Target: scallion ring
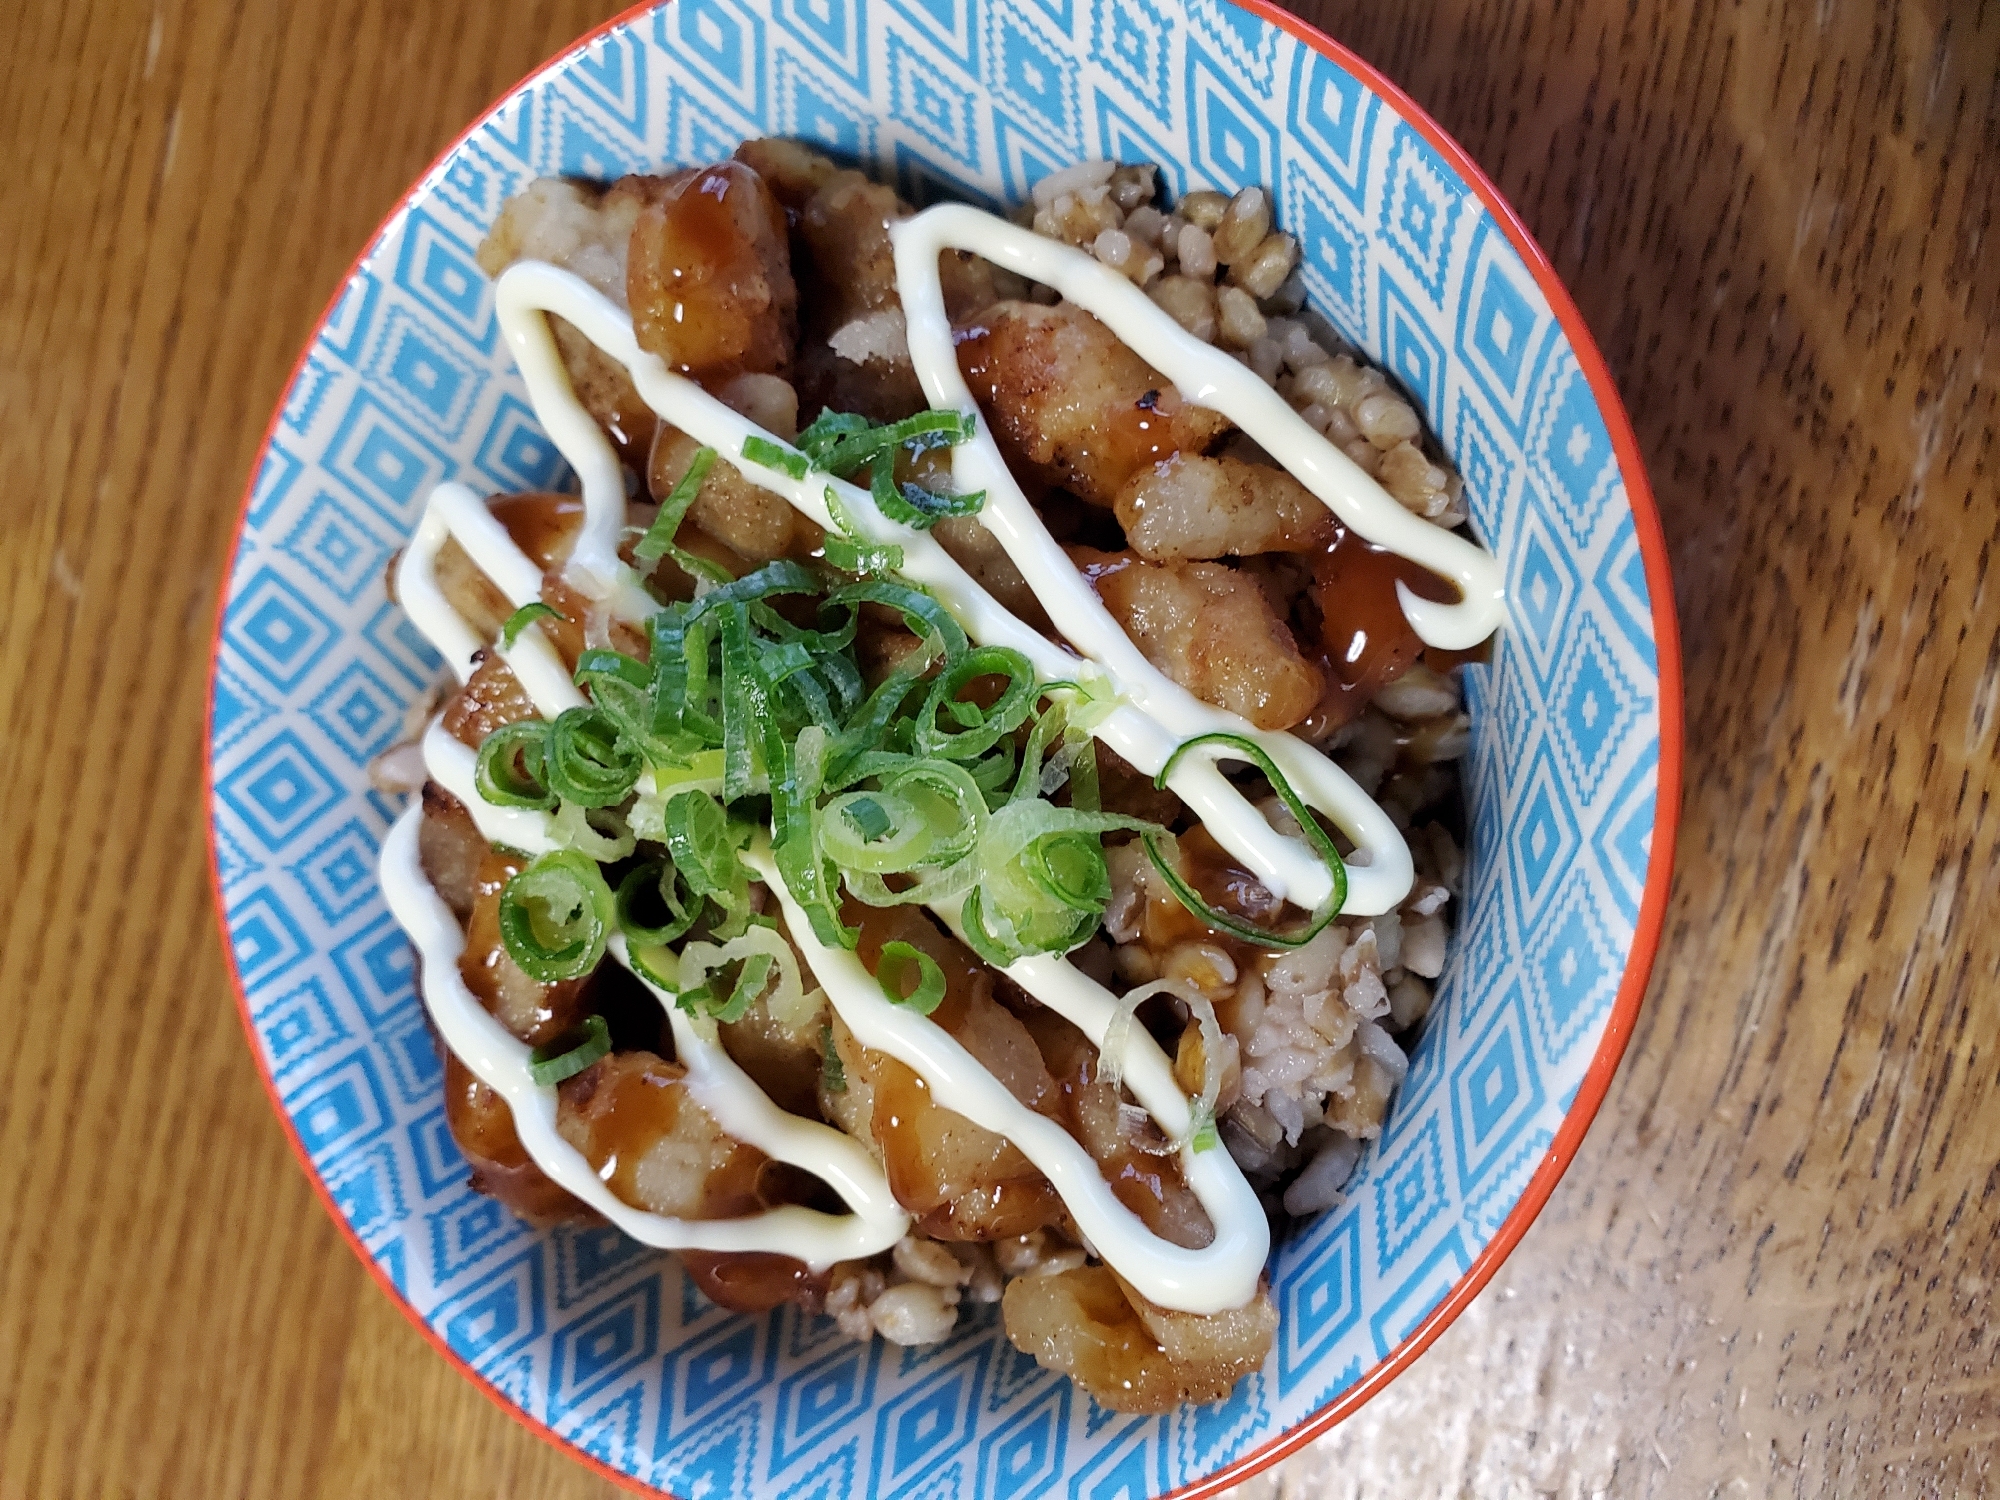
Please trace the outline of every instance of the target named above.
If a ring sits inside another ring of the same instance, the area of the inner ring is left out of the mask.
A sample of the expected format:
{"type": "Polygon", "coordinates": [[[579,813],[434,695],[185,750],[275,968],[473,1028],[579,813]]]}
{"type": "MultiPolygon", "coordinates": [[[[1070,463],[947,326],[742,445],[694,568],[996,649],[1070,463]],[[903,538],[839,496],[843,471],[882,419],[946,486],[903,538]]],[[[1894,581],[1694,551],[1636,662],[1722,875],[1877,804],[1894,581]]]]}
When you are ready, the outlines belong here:
{"type": "Polygon", "coordinates": [[[531,1052],[529,1064],[531,1079],[537,1086],[552,1087],[580,1073],[611,1052],[611,1040],[607,1024],[601,1015],[592,1014],[575,1029],[531,1052]]]}
{"type": "Polygon", "coordinates": [[[1310,914],[1304,927],[1292,933],[1274,932],[1212,907],[1189,883],[1165,856],[1159,830],[1150,827],[1140,834],[1149,859],[1178,900],[1208,927],[1260,946],[1287,949],[1304,947],[1332,921],[1344,904],[1347,892],[1346,867],[1331,837],[1262,747],[1246,737],[1225,732],[1214,732],[1192,738],[1175,748],[1155,778],[1155,787],[1164,788],[1172,771],[1185,755],[1202,745],[1219,745],[1261,771],[1284,806],[1297,821],[1309,844],[1328,867],[1331,883],[1328,897],[1310,914]]]}
{"type": "Polygon", "coordinates": [[[946,979],[942,969],[931,955],[906,942],[892,941],[883,945],[877,965],[877,978],[885,997],[893,1004],[926,1016],[934,1012],[945,997],[946,979]],[[909,964],[914,964],[917,971],[916,981],[908,993],[903,993],[902,986],[909,964]]]}
{"type": "Polygon", "coordinates": [[[553,810],[559,798],[545,783],[544,754],[550,726],[545,720],[533,719],[502,726],[488,734],[481,745],[475,765],[475,784],[482,799],[495,806],[553,810]]]}
{"type": "Polygon", "coordinates": [[[524,605],[513,613],[502,626],[500,634],[500,643],[503,650],[511,650],[523,629],[538,619],[549,618],[567,622],[567,617],[545,602],[538,600],[524,605]]]}
{"type": "Polygon", "coordinates": [[[548,787],[564,800],[589,808],[614,806],[630,795],[644,766],[640,751],[628,742],[612,714],[601,708],[593,706],[566,709],[551,723],[544,756],[548,787]]]}
{"type": "Polygon", "coordinates": [[[615,896],[618,925],[633,945],[657,946],[677,941],[689,931],[700,911],[700,900],[683,897],[680,887],[685,883],[677,868],[665,861],[650,860],[632,869],[621,881],[615,896]],[[665,921],[653,922],[649,905],[665,913],[665,921]]]}
{"type": "Polygon", "coordinates": [[[568,849],[542,854],[509,880],[501,892],[497,913],[500,935],[510,957],[530,979],[546,984],[581,977],[593,971],[602,957],[616,917],[616,902],[596,862],[584,854],[568,849]]]}
{"type": "Polygon", "coordinates": [[[954,661],[935,680],[918,716],[915,748],[920,754],[957,761],[973,760],[1020,726],[1032,711],[1037,694],[1034,667],[1022,653],[1007,647],[984,646],[969,651],[954,661]],[[957,695],[967,684],[986,676],[1004,677],[1006,684],[997,700],[988,709],[960,700],[957,695]],[[956,731],[943,731],[937,723],[941,711],[961,725],[956,731]]]}

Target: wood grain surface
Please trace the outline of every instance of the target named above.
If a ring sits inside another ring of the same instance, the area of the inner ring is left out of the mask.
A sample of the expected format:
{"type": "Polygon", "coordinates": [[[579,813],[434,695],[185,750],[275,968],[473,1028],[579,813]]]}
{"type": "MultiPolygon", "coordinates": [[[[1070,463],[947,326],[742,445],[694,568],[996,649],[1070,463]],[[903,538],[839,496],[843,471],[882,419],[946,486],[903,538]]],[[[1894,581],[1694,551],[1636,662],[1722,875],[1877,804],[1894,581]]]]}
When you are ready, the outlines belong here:
{"type": "MultiPolygon", "coordinates": [[[[1993,4],[1455,0],[1417,6],[1330,0],[1302,12],[1400,80],[1498,179],[1573,289],[1634,415],[1672,548],[1687,651],[1689,767],[1680,864],[1664,952],[1626,1063],[1568,1178],[1491,1288],[1415,1367],[1350,1422],[1242,1492],[1245,1496],[1946,1496],[2000,1493],[2000,1085],[2000,413],[2000,11],[1993,4]]],[[[589,1496],[611,1488],[514,1424],[429,1350],[361,1270],[317,1205],[267,1105],[240,1030],[209,908],[199,786],[207,629],[243,478],[292,360],[351,257],[406,184],[493,95],[608,12],[590,0],[324,0],[318,4],[15,0],[0,21],[0,568],[0,786],[0,996],[12,1025],[0,1068],[0,1496],[589,1496]]]]}

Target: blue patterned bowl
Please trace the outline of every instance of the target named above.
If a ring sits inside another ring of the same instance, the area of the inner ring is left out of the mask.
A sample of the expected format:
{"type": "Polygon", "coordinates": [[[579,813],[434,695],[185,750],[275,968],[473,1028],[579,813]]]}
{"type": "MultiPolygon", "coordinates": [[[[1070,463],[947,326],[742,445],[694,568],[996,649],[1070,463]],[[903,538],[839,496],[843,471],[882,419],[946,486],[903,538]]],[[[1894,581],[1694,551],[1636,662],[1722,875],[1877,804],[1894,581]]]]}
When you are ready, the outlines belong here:
{"type": "Polygon", "coordinates": [[[1285,14],[1213,0],[681,0],[619,19],[540,71],[484,116],[414,187],[359,259],[298,364],[249,486],[213,660],[209,762],[214,878],[246,1023],[278,1109],[337,1222],[427,1337],[524,1420],[615,1478],[683,1495],[824,1497],[1196,1494],[1239,1480],[1334,1423],[1410,1362],[1487,1280],[1553,1188],[1609,1082],[1640,1000],[1665,901],[1680,769],[1678,661],[1664,550],[1628,423],[1571,300],[1490,184],[1416,107],[1359,61],[1285,14]],[[1224,1404],[1140,1420],[1107,1413],[1012,1349],[991,1313],[934,1349],[860,1345],[789,1309],[756,1321],[715,1310],[667,1263],[608,1228],[535,1232],[471,1190],[441,1110],[440,1070],[412,983],[410,952],[374,884],[377,844],[397,809],[370,789],[364,770],[440,665],[379,583],[432,485],[455,476],[492,491],[548,487],[566,478],[505,354],[473,250],[504,199],[537,174],[613,175],[723,157],[744,136],[795,134],[867,162],[916,199],[1018,200],[1047,171],[1093,155],[1160,162],[1171,191],[1266,183],[1303,246],[1311,303],[1407,385],[1464,473],[1476,530],[1504,561],[1512,606],[1491,666],[1468,671],[1477,745],[1468,765],[1473,877],[1453,955],[1401,1096],[1343,1205],[1282,1242],[1271,1269],[1282,1324],[1273,1358],[1224,1404]]]}

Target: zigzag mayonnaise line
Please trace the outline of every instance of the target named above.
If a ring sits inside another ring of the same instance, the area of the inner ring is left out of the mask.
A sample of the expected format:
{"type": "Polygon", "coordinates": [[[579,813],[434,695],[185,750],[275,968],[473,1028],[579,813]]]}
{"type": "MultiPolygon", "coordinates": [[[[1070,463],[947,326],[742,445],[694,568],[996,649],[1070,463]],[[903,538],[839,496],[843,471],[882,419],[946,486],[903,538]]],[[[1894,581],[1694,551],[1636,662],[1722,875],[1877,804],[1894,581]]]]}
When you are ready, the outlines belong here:
{"type": "MultiPolygon", "coordinates": [[[[384,891],[422,953],[425,999],[451,1049],[509,1102],[527,1151],[557,1183],[645,1242],[670,1248],[781,1251],[817,1267],[887,1249],[909,1225],[866,1147],[829,1126],[782,1113],[658,985],[692,1094],[729,1134],[825,1179],[853,1210],[838,1217],[790,1207],[729,1221],[676,1221],[622,1204],[554,1128],[555,1091],[530,1082],[527,1049],[483,1010],[456,972],[464,937],[420,870],[414,808],[395,826],[383,851],[384,891]]],[[[1497,571],[1486,554],[1408,514],[1233,359],[1194,340],[1116,272],[1079,253],[974,210],[943,206],[892,227],[914,363],[935,406],[972,409],[952,351],[935,269],[939,249],[963,245],[1053,286],[1102,318],[1163,372],[1193,373],[1182,394],[1228,413],[1358,532],[1459,581],[1465,601],[1443,606],[1402,593],[1411,626],[1431,644],[1462,644],[1488,634],[1498,611],[1497,571]]],[[[738,458],[748,437],[778,440],[639,348],[627,313],[578,278],[551,265],[524,261],[498,279],[498,314],[541,422],[582,480],[586,516],[564,578],[626,620],[640,620],[655,606],[618,554],[627,497],[617,454],[573,392],[545,318],[555,312],[630,370],[639,393],[657,413],[824,526],[829,483],[876,540],[904,548],[903,577],[929,588],[979,642],[1019,649],[1047,681],[1089,669],[1002,609],[931,537],[883,518],[865,491],[818,473],[801,480],[738,458]]],[[[1187,1179],[1217,1229],[1211,1246],[1190,1251],[1156,1237],[1111,1194],[1087,1152],[1057,1124],[1023,1107],[950,1036],[923,1016],[888,1003],[853,954],[820,947],[761,845],[750,860],[788,910],[789,925],[832,1005],[860,1040],[914,1067],[939,1100],[1014,1141],[1049,1178],[1096,1252],[1153,1302],[1201,1314],[1243,1305],[1253,1295],[1269,1249],[1265,1216],[1227,1151],[1180,1152],[1187,1179]]],[[[1260,742],[1307,799],[1354,839],[1348,912],[1391,910],[1411,884],[1410,854],[1392,823],[1326,756],[1289,735],[1263,732],[1187,693],[1140,657],[1035,517],[984,428],[957,456],[959,484],[989,491],[983,521],[1000,538],[1049,612],[1118,696],[1093,732],[1141,770],[1157,770],[1182,740],[1219,729],[1260,742]]],[[[464,681],[483,643],[444,598],[434,576],[438,549],[452,536],[517,607],[539,597],[542,575],[469,489],[445,484],[434,494],[397,577],[403,605],[464,681]]],[[[1325,871],[1300,843],[1275,832],[1209,760],[1188,756],[1169,783],[1223,844],[1274,890],[1307,907],[1327,891],[1325,871]]],[[[486,838],[534,853],[560,846],[546,814],[485,803],[474,782],[475,753],[433,724],[423,743],[428,772],[466,805],[486,838]]],[[[1041,956],[1012,964],[1006,974],[1101,1044],[1117,999],[1065,960],[1041,956]]],[[[1167,1058],[1143,1027],[1130,1029],[1123,1068],[1129,1088],[1169,1135],[1183,1135],[1190,1113],[1167,1058]]],[[[540,628],[531,625],[503,655],[546,717],[582,700],[540,628]]]]}

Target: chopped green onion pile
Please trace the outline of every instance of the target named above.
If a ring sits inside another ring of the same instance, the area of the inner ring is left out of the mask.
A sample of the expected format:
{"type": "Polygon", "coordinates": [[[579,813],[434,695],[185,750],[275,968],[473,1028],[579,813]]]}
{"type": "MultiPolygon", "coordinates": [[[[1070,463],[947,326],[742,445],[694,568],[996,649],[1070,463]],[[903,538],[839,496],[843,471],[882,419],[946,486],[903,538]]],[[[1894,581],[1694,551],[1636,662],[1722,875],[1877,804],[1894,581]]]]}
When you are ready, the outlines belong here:
{"type": "MultiPolygon", "coordinates": [[[[506,949],[528,976],[547,983],[590,973],[615,930],[626,935],[636,966],[691,1015],[726,1024],[771,989],[773,1007],[800,994],[794,956],[757,910],[742,853],[757,828],[769,827],[773,857],[820,942],[852,948],[859,937],[839,916],[843,892],[868,905],[954,904],[970,947],[995,966],[1072,949],[1096,932],[1111,893],[1102,835],[1136,831],[1172,891],[1208,925],[1265,946],[1295,947],[1323,928],[1344,899],[1344,869],[1330,837],[1255,742],[1215,734],[1188,742],[1172,758],[1206,744],[1260,769],[1334,874],[1334,893],[1297,932],[1269,932],[1211,907],[1178,871],[1163,828],[1100,810],[1090,725],[1105,707],[1091,688],[1039,681],[1029,660],[1013,649],[975,646],[937,598],[898,579],[902,549],[868,540],[831,486],[825,564],[779,559],[735,579],[680,547],[675,535],[717,456],[701,449],[633,549],[641,567],[671,558],[699,581],[695,600],[663,604],[647,623],[644,658],[600,646],[584,651],[573,674],[590,701],[547,722],[512,724],[491,733],[478,751],[477,787],[490,803],[551,811],[566,849],[536,858],[504,888],[498,916],[506,949]],[[863,607],[896,614],[920,642],[871,687],[855,645],[863,607]]],[[[751,438],[742,459],[801,478],[814,471],[845,478],[869,470],[872,499],[888,518],[918,529],[978,510],[984,495],[945,495],[894,480],[896,455],[966,441],[977,419],[955,412],[928,412],[882,427],[839,412],[820,416],[790,448],[751,438]]],[[[886,945],[877,977],[890,1001],[927,1015],[944,999],[945,977],[935,960],[904,943],[886,945]]],[[[507,622],[510,634],[554,610],[531,604],[507,622]]],[[[825,1051],[827,1088],[845,1086],[829,1034],[825,1051]]]]}

